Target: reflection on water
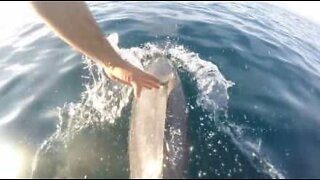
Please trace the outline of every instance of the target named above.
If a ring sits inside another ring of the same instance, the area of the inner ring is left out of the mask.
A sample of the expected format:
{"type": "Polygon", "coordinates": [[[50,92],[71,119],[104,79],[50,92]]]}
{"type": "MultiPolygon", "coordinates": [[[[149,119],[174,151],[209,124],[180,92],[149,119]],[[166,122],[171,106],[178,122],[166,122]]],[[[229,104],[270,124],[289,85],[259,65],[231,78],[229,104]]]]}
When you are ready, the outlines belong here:
{"type": "Polygon", "coordinates": [[[9,179],[15,178],[19,178],[20,170],[21,172],[24,160],[22,151],[11,145],[5,143],[1,143],[0,146],[0,179],[10,178],[9,179]]]}

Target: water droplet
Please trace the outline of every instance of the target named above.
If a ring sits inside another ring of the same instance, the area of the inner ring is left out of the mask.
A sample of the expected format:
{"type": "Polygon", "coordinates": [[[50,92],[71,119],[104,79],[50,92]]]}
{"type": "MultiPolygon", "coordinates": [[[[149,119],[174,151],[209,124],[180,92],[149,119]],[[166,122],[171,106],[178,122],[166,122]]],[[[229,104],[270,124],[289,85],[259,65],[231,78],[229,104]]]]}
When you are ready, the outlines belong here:
{"type": "Polygon", "coordinates": [[[191,153],[194,149],[194,147],[192,146],[190,146],[189,150],[191,153]]]}

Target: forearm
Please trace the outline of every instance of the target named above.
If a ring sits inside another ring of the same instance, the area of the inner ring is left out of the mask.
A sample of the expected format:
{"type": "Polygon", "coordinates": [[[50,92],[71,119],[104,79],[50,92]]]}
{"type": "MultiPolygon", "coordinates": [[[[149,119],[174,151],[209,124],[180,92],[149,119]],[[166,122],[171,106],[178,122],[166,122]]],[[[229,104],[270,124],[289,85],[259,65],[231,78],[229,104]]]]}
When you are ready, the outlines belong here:
{"type": "Polygon", "coordinates": [[[95,60],[96,62],[107,66],[110,65],[116,66],[124,62],[123,61],[110,45],[99,28],[91,14],[85,2],[30,2],[38,14],[45,20],[46,24],[50,26],[57,35],[67,43],[77,50],[95,60]]]}

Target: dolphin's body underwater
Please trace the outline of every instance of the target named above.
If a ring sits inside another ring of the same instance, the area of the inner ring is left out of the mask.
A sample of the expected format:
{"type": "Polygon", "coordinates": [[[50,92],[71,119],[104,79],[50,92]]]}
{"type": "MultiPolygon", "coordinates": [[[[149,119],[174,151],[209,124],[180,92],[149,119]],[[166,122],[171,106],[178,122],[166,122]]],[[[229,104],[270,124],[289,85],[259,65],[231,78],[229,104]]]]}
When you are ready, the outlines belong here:
{"type": "Polygon", "coordinates": [[[187,138],[186,134],[187,128],[187,119],[185,99],[180,80],[176,72],[165,58],[155,60],[151,65],[148,71],[167,84],[157,90],[143,90],[139,99],[135,99],[133,106],[130,125],[129,140],[130,177],[131,178],[182,178],[186,169],[187,159],[187,138]]]}

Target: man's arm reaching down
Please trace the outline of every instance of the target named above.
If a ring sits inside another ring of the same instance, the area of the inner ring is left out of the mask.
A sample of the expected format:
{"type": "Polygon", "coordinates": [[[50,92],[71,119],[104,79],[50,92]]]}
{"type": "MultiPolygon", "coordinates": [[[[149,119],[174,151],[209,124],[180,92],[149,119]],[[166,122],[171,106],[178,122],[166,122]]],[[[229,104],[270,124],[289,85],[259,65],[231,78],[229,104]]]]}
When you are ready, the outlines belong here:
{"type": "Polygon", "coordinates": [[[37,2],[31,2],[31,4],[37,13],[56,34],[67,43],[78,51],[91,58],[97,63],[105,67],[107,75],[112,79],[131,86],[134,88],[135,96],[140,97],[141,88],[159,88],[159,82],[156,78],[149,74],[144,72],[125,61],[116,53],[107,40],[105,40],[104,36],[90,12],[85,2],[51,2],[39,1],[37,2]]]}

